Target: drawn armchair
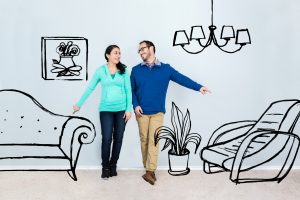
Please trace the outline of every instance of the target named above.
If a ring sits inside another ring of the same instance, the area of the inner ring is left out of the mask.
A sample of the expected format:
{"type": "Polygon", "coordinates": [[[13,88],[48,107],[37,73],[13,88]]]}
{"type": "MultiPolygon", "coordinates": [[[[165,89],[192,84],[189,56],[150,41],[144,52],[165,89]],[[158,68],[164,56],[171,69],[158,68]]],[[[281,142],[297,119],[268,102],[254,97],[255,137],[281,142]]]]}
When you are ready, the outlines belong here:
{"type": "Polygon", "coordinates": [[[15,90],[0,90],[0,171],[42,171],[46,170],[53,171],[67,171],[71,178],[76,181],[77,179],[75,171],[79,155],[82,145],[91,143],[95,137],[95,129],[93,124],[88,119],[81,117],[60,115],[51,112],[44,107],[30,95],[21,91],[15,90]]]}
{"type": "Polygon", "coordinates": [[[230,180],[236,183],[272,181],[282,181],[288,174],[292,167],[298,151],[300,142],[298,134],[300,133],[300,123],[298,123],[300,114],[300,100],[283,100],[272,103],[257,121],[248,120],[229,123],[223,125],[214,131],[206,147],[201,150],[201,157],[204,162],[204,171],[207,173],[216,173],[226,171],[230,171],[230,180]],[[256,173],[251,170],[256,169],[263,169],[261,168],[275,167],[274,173],[265,173],[261,178],[256,173]]]}

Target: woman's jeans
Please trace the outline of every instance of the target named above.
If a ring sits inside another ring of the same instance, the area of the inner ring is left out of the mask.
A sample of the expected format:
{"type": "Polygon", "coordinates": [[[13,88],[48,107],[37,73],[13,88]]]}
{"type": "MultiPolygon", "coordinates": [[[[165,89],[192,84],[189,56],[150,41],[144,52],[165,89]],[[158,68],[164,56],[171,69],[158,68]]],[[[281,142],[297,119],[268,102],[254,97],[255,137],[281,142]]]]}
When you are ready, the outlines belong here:
{"type": "Polygon", "coordinates": [[[100,114],[100,119],[102,135],[102,148],[101,146],[102,152],[101,154],[102,158],[102,168],[116,167],[120,152],[122,144],[123,136],[125,129],[125,119],[123,118],[125,111],[113,112],[101,111],[100,114]],[[113,144],[112,147],[112,152],[111,149],[111,144],[113,144]]]}

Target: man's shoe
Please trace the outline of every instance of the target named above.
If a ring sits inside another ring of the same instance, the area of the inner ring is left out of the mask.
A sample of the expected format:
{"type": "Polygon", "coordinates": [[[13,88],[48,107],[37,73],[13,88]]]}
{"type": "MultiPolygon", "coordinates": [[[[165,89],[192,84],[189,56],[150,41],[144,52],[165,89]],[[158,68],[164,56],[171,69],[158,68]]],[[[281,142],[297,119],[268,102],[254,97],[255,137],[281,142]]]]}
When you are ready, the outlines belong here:
{"type": "Polygon", "coordinates": [[[110,177],[115,176],[119,175],[117,173],[116,166],[110,166],[110,177]]]}
{"type": "Polygon", "coordinates": [[[101,178],[105,180],[108,180],[110,176],[110,170],[107,168],[102,168],[102,171],[101,178]]]}
{"type": "Polygon", "coordinates": [[[155,181],[152,176],[152,173],[154,173],[150,171],[146,171],[146,173],[142,176],[145,181],[146,181],[152,185],[154,185],[155,181]]]}
{"type": "Polygon", "coordinates": [[[155,175],[155,172],[152,172],[151,175],[155,182],[156,180],[157,182],[157,179],[155,175]]]}

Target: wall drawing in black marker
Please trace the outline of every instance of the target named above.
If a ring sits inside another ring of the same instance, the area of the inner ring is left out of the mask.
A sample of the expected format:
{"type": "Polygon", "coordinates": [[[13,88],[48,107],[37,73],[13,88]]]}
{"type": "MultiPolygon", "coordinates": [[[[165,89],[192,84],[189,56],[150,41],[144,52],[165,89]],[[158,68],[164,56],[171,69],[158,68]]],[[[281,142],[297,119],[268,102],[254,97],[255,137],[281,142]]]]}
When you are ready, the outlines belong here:
{"type": "Polygon", "coordinates": [[[80,48],[71,41],[68,41],[67,44],[63,42],[60,43],[56,50],[60,57],[59,61],[55,59],[53,59],[53,64],[52,62],[53,69],[51,69],[52,74],[53,73],[57,73],[56,77],[67,76],[79,76],[82,69],[82,67],[81,66],[76,64],[73,59],[74,56],[78,56],[80,52],[80,48]]]}
{"type": "Polygon", "coordinates": [[[42,171],[46,170],[55,171],[67,171],[70,176],[73,180],[77,180],[75,171],[80,152],[82,145],[92,143],[96,135],[94,124],[86,118],[74,116],[67,116],[56,114],[48,110],[44,107],[35,99],[30,95],[24,92],[12,89],[0,90],[0,171],[42,171]]]}
{"type": "Polygon", "coordinates": [[[88,42],[86,38],[80,37],[42,37],[42,73],[42,77],[46,80],[87,80],[88,76],[87,72],[88,52],[88,42]]]}
{"type": "Polygon", "coordinates": [[[209,140],[208,144],[201,152],[201,157],[204,162],[204,171],[207,173],[216,173],[226,171],[230,172],[230,180],[236,183],[259,182],[275,181],[280,182],[287,176],[292,167],[296,157],[299,147],[300,121],[299,123],[300,111],[300,100],[294,100],[284,100],[273,102],[266,110],[258,120],[251,120],[239,121],[225,124],[215,130],[209,140]],[[275,166],[279,169],[274,170],[274,174],[268,173],[262,176],[258,176],[253,170],[271,166],[275,166]]]}
{"type": "Polygon", "coordinates": [[[206,39],[204,32],[201,25],[191,27],[191,31],[189,37],[188,36],[185,30],[179,30],[175,32],[173,40],[173,46],[181,46],[183,50],[184,50],[188,53],[193,54],[197,54],[201,52],[212,44],[213,44],[217,47],[222,51],[228,53],[234,53],[241,50],[243,46],[247,44],[251,44],[250,35],[248,29],[238,29],[235,34],[233,26],[227,25],[223,25],[220,38],[223,42],[218,41],[216,37],[215,30],[218,28],[214,24],[213,18],[214,16],[213,4],[213,0],[211,0],[211,24],[208,28],[209,30],[208,39],[206,39]],[[194,50],[189,50],[185,47],[188,45],[189,46],[191,42],[195,41],[198,45],[196,46],[200,49],[194,50]],[[235,43],[230,44],[230,40],[235,38],[235,43]]]}
{"type": "Polygon", "coordinates": [[[165,143],[162,150],[166,149],[170,146],[170,150],[168,151],[169,165],[169,169],[168,171],[170,175],[176,176],[180,176],[188,174],[190,170],[188,166],[189,156],[190,152],[187,146],[189,143],[193,143],[196,145],[195,149],[195,153],[196,153],[201,141],[201,136],[197,133],[191,133],[191,125],[190,113],[188,109],[187,110],[185,116],[183,114],[179,108],[178,108],[174,102],[172,102],[171,114],[171,118],[172,128],[166,126],[162,126],[158,128],[155,132],[155,145],[157,145],[160,139],[165,139],[165,143]]]}

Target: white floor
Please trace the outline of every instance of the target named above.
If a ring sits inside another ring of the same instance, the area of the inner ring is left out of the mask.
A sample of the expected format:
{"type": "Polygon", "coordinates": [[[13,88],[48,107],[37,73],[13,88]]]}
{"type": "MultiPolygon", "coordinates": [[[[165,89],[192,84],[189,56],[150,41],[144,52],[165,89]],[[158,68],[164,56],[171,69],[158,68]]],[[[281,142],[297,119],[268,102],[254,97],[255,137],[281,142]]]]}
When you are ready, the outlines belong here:
{"type": "MultiPolygon", "coordinates": [[[[288,200],[296,200],[300,199],[300,170],[292,170],[289,174],[281,183],[273,182],[235,184],[230,181],[228,173],[210,174],[206,174],[201,171],[191,171],[191,173],[185,176],[177,177],[169,175],[166,170],[161,170],[157,171],[157,176],[158,180],[153,187],[141,178],[143,171],[137,170],[120,170],[118,176],[105,180],[100,179],[100,170],[77,170],[78,181],[73,181],[66,172],[10,172],[4,171],[0,172],[0,200],[83,200],[145,200],[149,199],[154,200],[228,200],[288,200]]],[[[272,172],[268,171],[256,171],[257,176],[272,172]]]]}

